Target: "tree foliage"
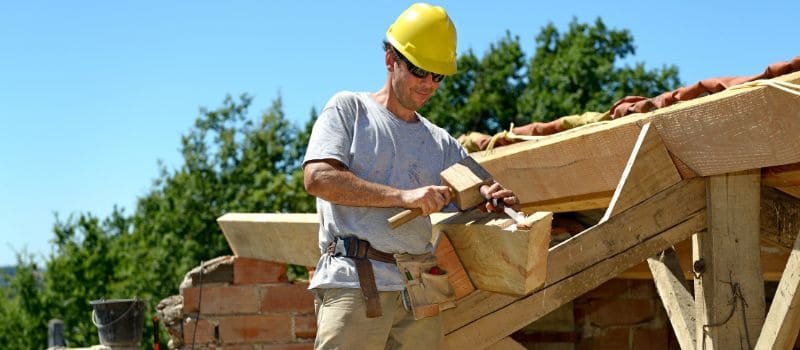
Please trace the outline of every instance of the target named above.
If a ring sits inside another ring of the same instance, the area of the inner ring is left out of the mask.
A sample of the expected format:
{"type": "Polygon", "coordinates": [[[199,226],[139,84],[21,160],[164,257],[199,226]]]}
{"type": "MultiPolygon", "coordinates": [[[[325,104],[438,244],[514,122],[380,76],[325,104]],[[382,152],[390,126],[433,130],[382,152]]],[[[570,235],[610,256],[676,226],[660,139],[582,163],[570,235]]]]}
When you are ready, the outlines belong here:
{"type": "MultiPolygon", "coordinates": [[[[19,256],[16,273],[0,286],[0,344],[9,349],[46,348],[46,326],[49,319],[59,318],[65,321],[65,336],[70,346],[89,346],[98,342],[97,333],[91,322],[90,300],[138,297],[147,301],[149,317],[158,301],[177,293],[184,274],[202,261],[231,253],[215,219],[228,212],[311,212],[315,211],[313,199],[304,191],[301,161],[317,113],[312,109],[310,120],[302,127],[296,127],[285,118],[280,96],[257,118],[250,118],[251,97],[244,95],[236,99],[228,96],[217,109],[202,109],[193,126],[180,140],[183,162],[173,170],[162,164],[149,192],[138,199],[133,214],[116,207],[106,219],[83,213],[56,220],[53,239],[54,251],[42,269],[28,256],[19,256]]],[[[643,63],[620,67],[619,61],[634,53],[633,37],[626,30],[608,30],[599,18],[592,25],[573,21],[563,35],[551,24],[544,27],[536,38],[537,49],[531,58],[526,58],[518,38],[507,31],[480,59],[471,50],[460,56],[458,62],[460,73],[447,78],[421,113],[455,135],[473,130],[492,134],[510,125],[549,120],[589,110],[604,111],[618,98],[631,94],[651,96],[679,85],[675,66],[646,71],[643,63]]],[[[146,327],[145,339],[152,337],[152,329],[146,327]]]]}
{"type": "Polygon", "coordinates": [[[651,96],[677,88],[680,84],[677,67],[670,66],[649,70],[641,62],[631,66],[621,66],[619,62],[636,53],[632,35],[626,30],[610,30],[599,17],[593,24],[580,23],[574,18],[563,35],[552,23],[545,26],[536,37],[536,50],[531,58],[526,61],[519,38],[508,33],[495,44],[491,45],[483,58],[479,59],[470,50],[458,58],[459,74],[444,80],[439,91],[421,112],[433,121],[456,135],[470,131],[478,131],[491,134],[509,127],[511,123],[522,125],[537,121],[550,121],[566,115],[579,114],[588,111],[606,111],[619,99],[628,95],[651,96]]]}

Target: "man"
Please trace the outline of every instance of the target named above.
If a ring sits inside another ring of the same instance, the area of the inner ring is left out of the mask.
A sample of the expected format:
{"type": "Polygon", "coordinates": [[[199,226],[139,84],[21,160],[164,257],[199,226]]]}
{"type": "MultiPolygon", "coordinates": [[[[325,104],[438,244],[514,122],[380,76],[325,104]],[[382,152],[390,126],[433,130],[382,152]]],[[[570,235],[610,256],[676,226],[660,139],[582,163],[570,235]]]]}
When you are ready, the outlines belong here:
{"type": "MultiPolygon", "coordinates": [[[[419,3],[407,8],[388,29],[384,43],[387,80],[379,91],[372,93],[341,92],[333,96],[321,112],[314,126],[304,160],[304,177],[306,190],[317,199],[320,227],[319,243],[323,253],[309,287],[314,292],[318,327],[315,347],[319,349],[401,348],[428,349],[440,347],[443,337],[439,315],[416,320],[403,304],[404,277],[394,263],[393,254],[427,254],[432,250],[430,241],[432,228],[428,215],[441,209],[452,200],[448,187],[440,185],[440,172],[468,155],[456,140],[416,112],[435,92],[444,76],[456,73],[456,34],[454,26],[443,8],[419,3]],[[419,208],[423,215],[395,229],[388,228],[387,219],[406,208],[419,208]]],[[[509,206],[516,203],[513,193],[495,184],[481,188],[486,197],[500,199],[509,206]]]]}

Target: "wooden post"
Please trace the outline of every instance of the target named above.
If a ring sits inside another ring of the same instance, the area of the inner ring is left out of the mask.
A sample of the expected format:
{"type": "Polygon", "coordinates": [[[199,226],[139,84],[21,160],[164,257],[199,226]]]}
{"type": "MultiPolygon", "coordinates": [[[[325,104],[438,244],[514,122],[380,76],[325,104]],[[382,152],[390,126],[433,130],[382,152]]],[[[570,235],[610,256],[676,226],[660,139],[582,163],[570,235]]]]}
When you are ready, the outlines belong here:
{"type": "Polygon", "coordinates": [[[695,309],[693,297],[687,288],[687,283],[674,249],[669,248],[657,256],[647,260],[650,269],[658,292],[673,328],[675,334],[682,349],[695,349],[696,340],[695,325],[695,309]]]}
{"type": "Polygon", "coordinates": [[[760,258],[759,233],[760,171],[758,169],[707,177],[707,202],[708,234],[694,237],[693,258],[695,262],[695,292],[697,349],[751,349],[755,344],[764,321],[765,301],[760,258]]]}

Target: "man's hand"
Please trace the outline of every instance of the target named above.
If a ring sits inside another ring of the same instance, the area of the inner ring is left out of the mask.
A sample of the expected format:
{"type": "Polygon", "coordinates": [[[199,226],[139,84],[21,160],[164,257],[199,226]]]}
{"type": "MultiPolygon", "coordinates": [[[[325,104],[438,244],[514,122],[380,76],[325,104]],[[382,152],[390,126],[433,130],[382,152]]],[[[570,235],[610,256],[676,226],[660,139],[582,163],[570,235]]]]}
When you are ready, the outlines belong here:
{"type": "Polygon", "coordinates": [[[480,191],[483,196],[487,201],[483,209],[486,211],[492,211],[497,212],[501,211],[503,206],[513,206],[519,203],[517,198],[514,193],[510,190],[503,188],[500,184],[496,182],[490,185],[485,185],[481,186],[480,191]],[[497,199],[502,205],[495,207],[492,203],[492,199],[497,199]]]}
{"type": "Polygon", "coordinates": [[[401,192],[401,197],[405,208],[418,208],[422,211],[421,216],[426,216],[441,210],[445,205],[451,201],[451,195],[449,187],[445,186],[426,186],[410,190],[405,190],[401,192]]]}

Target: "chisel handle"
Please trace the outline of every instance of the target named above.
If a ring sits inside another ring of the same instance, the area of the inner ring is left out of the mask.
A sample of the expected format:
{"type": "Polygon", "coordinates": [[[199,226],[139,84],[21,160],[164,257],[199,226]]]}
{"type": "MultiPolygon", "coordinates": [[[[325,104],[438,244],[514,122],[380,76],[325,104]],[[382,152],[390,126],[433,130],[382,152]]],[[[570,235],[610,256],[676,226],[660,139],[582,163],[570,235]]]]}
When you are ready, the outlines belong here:
{"type": "Polygon", "coordinates": [[[394,229],[423,214],[420,208],[414,208],[412,209],[407,209],[387,219],[388,226],[393,229],[394,229]]]}

